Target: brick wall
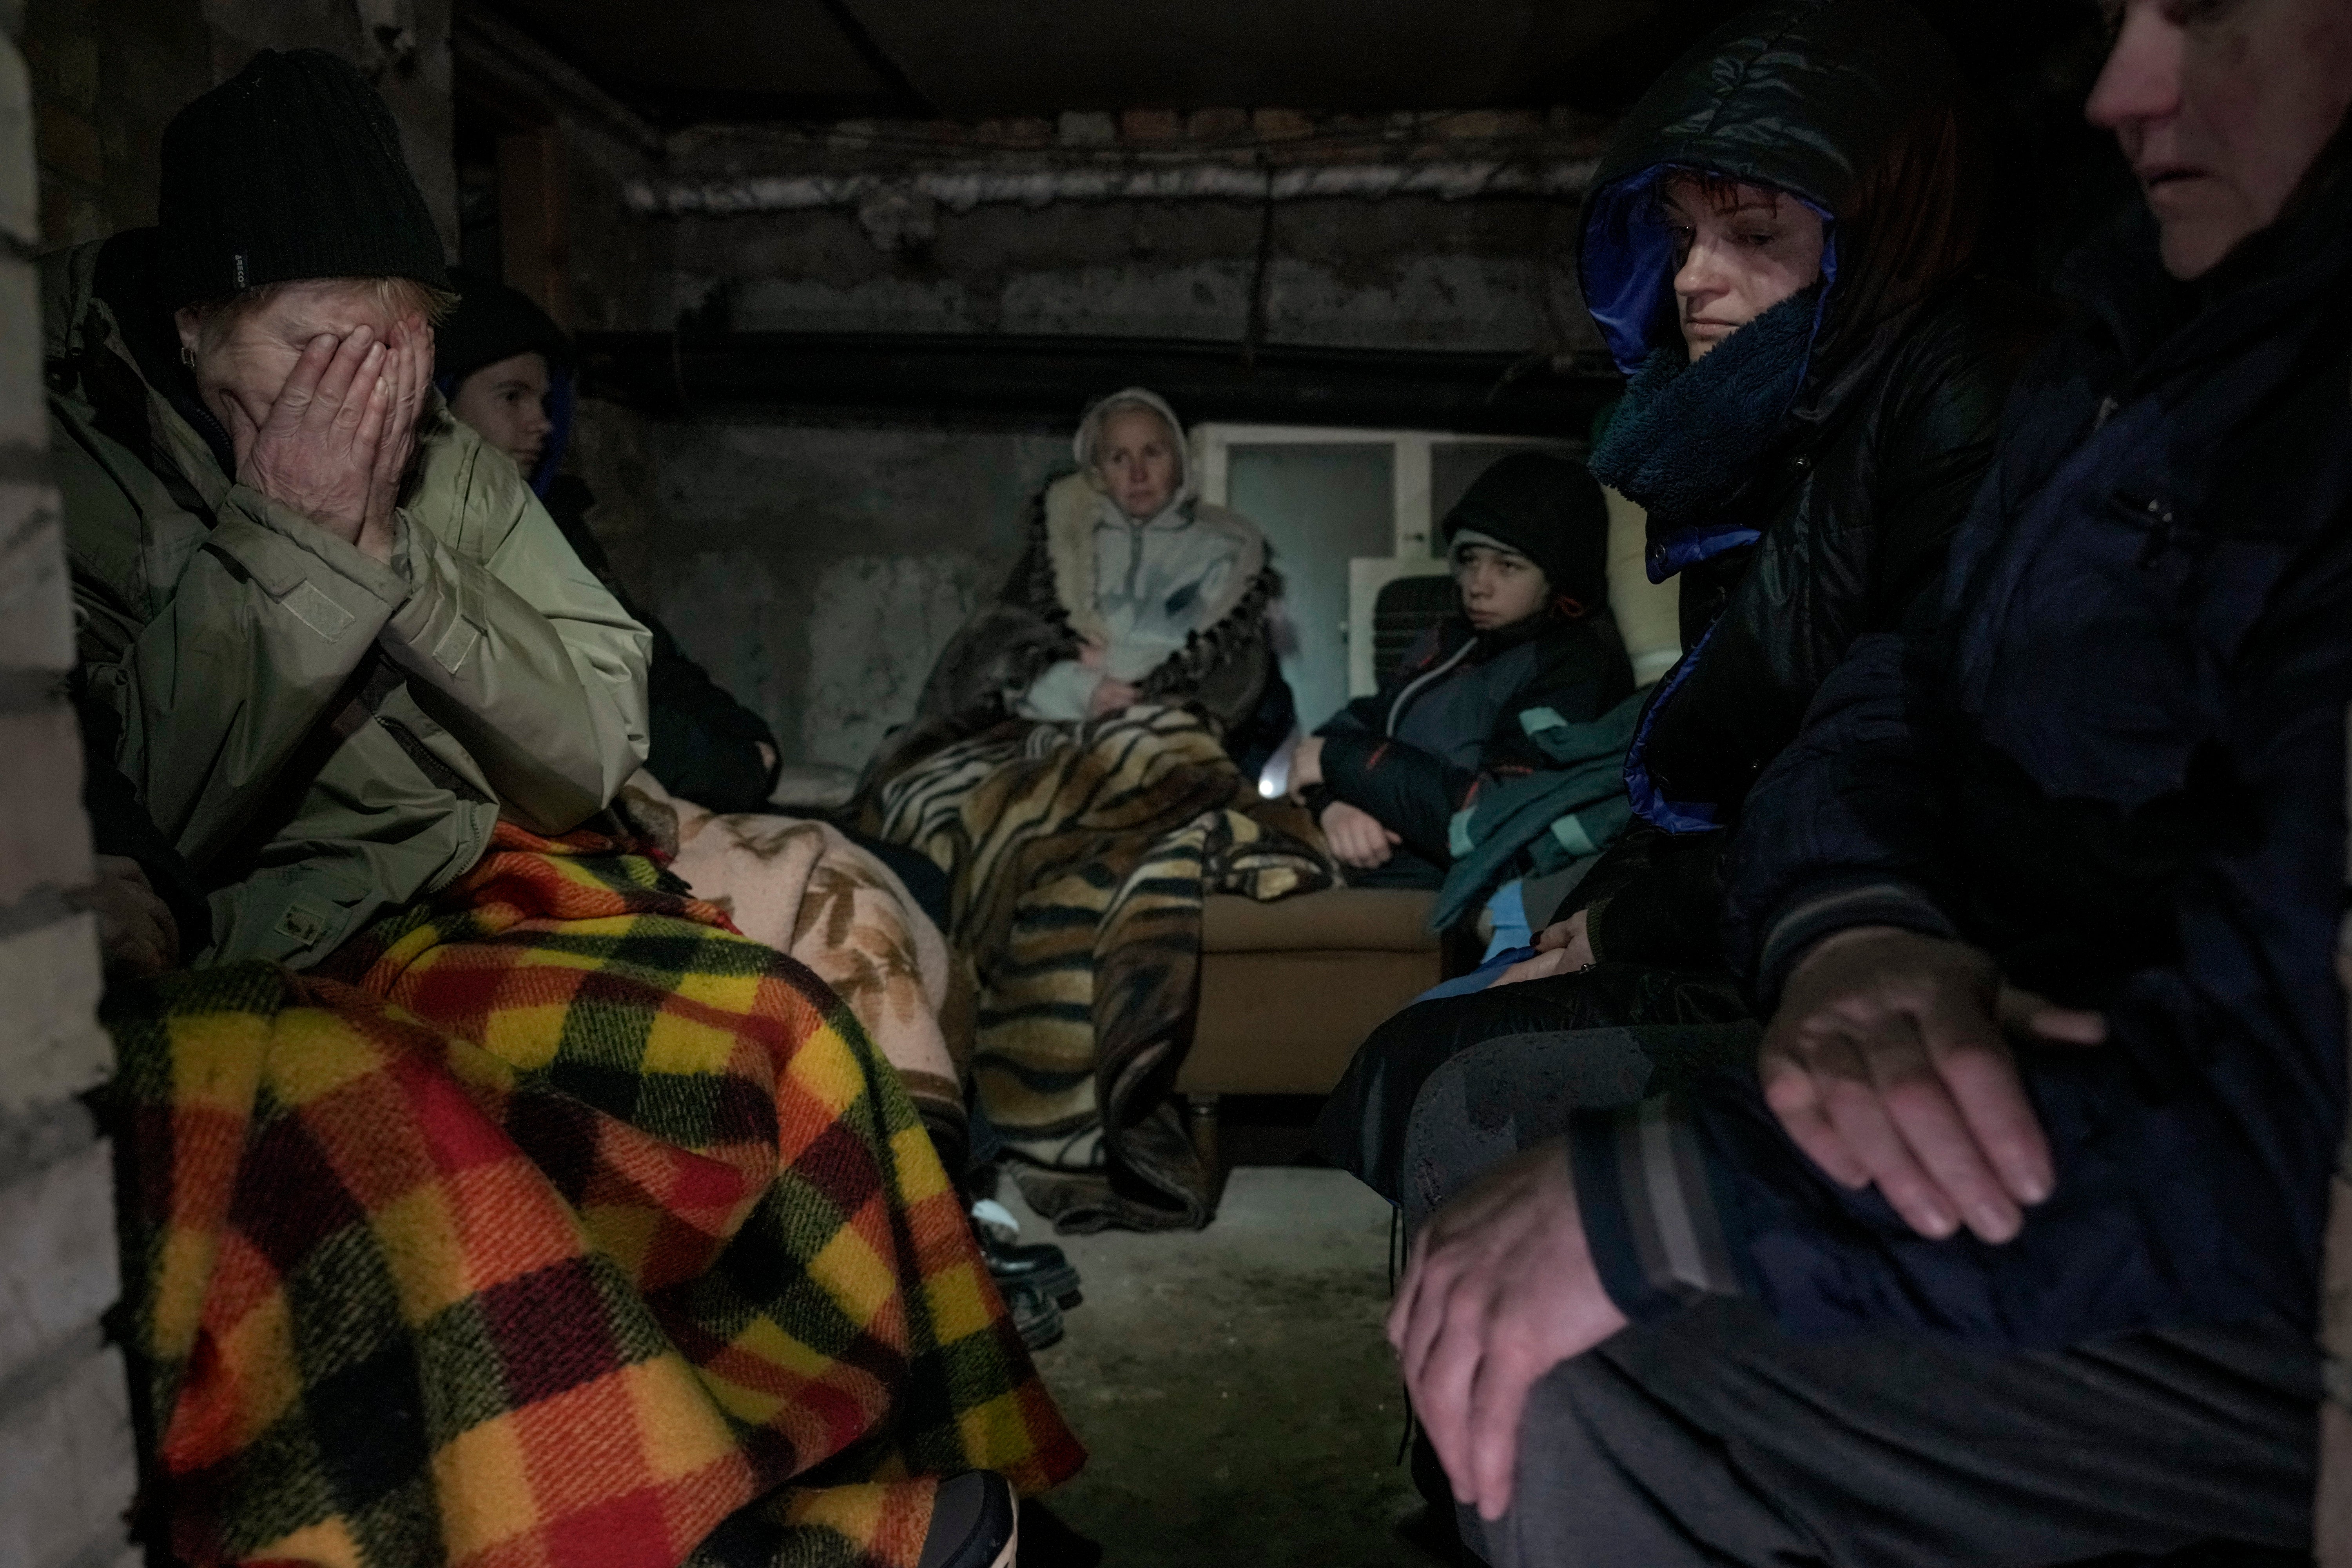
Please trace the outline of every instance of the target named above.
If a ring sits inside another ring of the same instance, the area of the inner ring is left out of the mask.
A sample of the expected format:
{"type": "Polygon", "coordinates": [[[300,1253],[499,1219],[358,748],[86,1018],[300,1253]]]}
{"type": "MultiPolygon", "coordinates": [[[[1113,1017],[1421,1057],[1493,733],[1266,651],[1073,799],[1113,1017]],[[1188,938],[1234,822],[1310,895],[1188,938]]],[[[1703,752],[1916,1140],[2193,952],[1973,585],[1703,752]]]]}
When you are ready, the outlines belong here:
{"type": "Polygon", "coordinates": [[[41,228],[49,245],[77,243],[154,220],[156,155],[163,125],[180,106],[212,84],[209,39],[199,0],[33,0],[26,10],[23,48],[33,77],[42,179],[41,228]]]}
{"type": "Polygon", "coordinates": [[[163,127],[187,100],[236,72],[259,47],[323,47],[357,64],[383,93],[401,128],[405,153],[451,249],[457,238],[449,0],[26,0],[22,44],[31,71],[37,123],[42,231],[48,247],[74,244],[153,222],[160,140],[163,127]]]}
{"type": "Polygon", "coordinates": [[[0,1563],[17,1568],[103,1568],[131,1562],[123,1519],[135,1479],[124,1373],[98,1321],[119,1294],[108,1157],[76,1095],[105,1076],[110,1052],[93,1018],[100,981],[90,917],[68,910],[62,891],[89,879],[89,831],[79,804],[79,749],[62,685],[73,648],[57,499],[46,481],[47,420],[39,382],[39,332],[32,258],[39,241],[31,91],[24,60],[11,38],[0,38],[0,753],[9,760],[0,771],[0,1563]]]}

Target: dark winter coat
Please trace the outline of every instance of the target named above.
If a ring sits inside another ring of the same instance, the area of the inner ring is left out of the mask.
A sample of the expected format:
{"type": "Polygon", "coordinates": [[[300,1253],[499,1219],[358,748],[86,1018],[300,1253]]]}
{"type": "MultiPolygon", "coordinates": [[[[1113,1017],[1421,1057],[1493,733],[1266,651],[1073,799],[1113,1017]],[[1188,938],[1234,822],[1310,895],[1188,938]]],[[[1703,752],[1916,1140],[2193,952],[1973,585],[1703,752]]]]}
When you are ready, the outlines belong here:
{"type": "Polygon", "coordinates": [[[1514,626],[1481,635],[1457,615],[1425,634],[1376,694],[1352,701],[1316,732],[1325,738],[1321,769],[1329,796],[1365,810],[1400,836],[1416,857],[1439,868],[1450,864],[1450,826],[1483,778],[1517,776],[1552,765],[1522,722],[1523,716],[1547,707],[1572,724],[1597,720],[1633,690],[1632,670],[1613,619],[1604,608],[1574,616],[1552,607],[1514,626]]]}
{"type": "MultiPolygon", "coordinates": [[[[1822,691],[1801,740],[1752,791],[1732,858],[1732,950],[1768,1004],[1795,958],[1832,931],[1883,922],[1957,937],[1992,952],[2010,979],[2107,1016],[2105,1046],[2022,1051],[2019,1068],[2055,1157],[2056,1188],[2007,1245],[1921,1240],[1874,1195],[1830,1184],[1780,1135],[1750,1076],[1718,1079],[1643,1136],[1677,1141],[1721,1233],[1701,1236],[1791,1327],[1826,1331],[1904,1323],[2011,1346],[2070,1343],[2146,1326],[2315,1317],[2323,1222],[2345,1114],[2346,1006],[2335,963],[2346,892],[2346,714],[2352,687],[2352,163],[2339,145],[2286,216],[2193,289],[2164,277],[2146,216],[2082,266],[2097,314],[2029,369],[2008,412],[1997,462],[1953,548],[1943,595],[1906,633],[1868,637],[1822,691]]],[[[1597,1256],[1612,1297],[1639,1315],[1664,1296],[1635,1261],[1645,1240],[1619,1221],[1597,1256]]],[[[1598,1122],[1578,1133],[1580,1185],[1588,1206],[1632,1176],[1598,1122]]],[[[1649,1213],[1667,1212],[1676,1194],[1650,1191],[1649,1213]]]]}
{"type": "Polygon", "coordinates": [[[1720,827],[1734,820],[1754,779],[1792,739],[1815,690],[1861,636],[1898,626],[1907,605],[1937,579],[1947,544],[1986,466],[2009,381],[2041,333],[2043,312],[2013,291],[1966,278],[1974,230],[1953,102],[1955,68],[1933,34],[1899,5],[1878,0],[1790,0],[1748,14],[1685,57],[1629,115],[1600,167],[1580,243],[1593,314],[1629,373],[1653,350],[1680,342],[1672,314],[1672,257],[1646,216],[1664,171],[1691,167],[1776,187],[1828,216],[1830,246],[1811,349],[1794,400],[1768,445],[1704,516],[1650,516],[1649,569],[1655,581],[1680,572],[1684,657],[1653,693],[1628,760],[1628,792],[1649,829],[1630,834],[1585,885],[1596,953],[1633,962],[1719,965],[1720,827]]]}
{"type": "Polygon", "coordinates": [[[782,768],[781,751],[766,721],[736,700],[694,660],[663,623],[639,605],[614,575],[606,554],[585,521],[595,499],[583,479],[569,475],[552,477],[542,498],[551,518],[583,562],[653,637],[646,689],[651,746],[646,767],[673,795],[720,813],[765,811],[782,768]],[[760,754],[762,744],[772,749],[768,758],[760,754]]]}

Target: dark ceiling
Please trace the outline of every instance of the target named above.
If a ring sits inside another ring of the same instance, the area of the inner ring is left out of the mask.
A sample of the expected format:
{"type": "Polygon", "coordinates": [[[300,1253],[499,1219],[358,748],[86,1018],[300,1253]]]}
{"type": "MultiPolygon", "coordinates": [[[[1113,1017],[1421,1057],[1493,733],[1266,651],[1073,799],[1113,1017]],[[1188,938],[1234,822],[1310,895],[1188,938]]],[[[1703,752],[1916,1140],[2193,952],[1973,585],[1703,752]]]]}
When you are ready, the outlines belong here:
{"type": "MultiPolygon", "coordinates": [[[[1313,112],[1366,112],[1566,105],[1604,115],[1622,110],[1686,47],[1743,6],[1740,0],[459,0],[518,25],[623,101],[662,126],[724,121],[1049,117],[1066,110],[1279,107],[1313,112]]],[[[2077,128],[2085,60],[2095,68],[2100,31],[2089,0],[1914,0],[1951,41],[1999,117],[2010,121],[2002,152],[2020,154],[2077,128]]]]}
{"type": "Polygon", "coordinates": [[[880,116],[973,120],[1132,108],[1283,107],[1313,112],[1409,110],[1574,103],[1607,110],[1718,17],[1737,9],[1736,0],[1129,0],[1118,5],[1029,0],[680,0],[655,8],[635,0],[477,0],[532,34],[618,98],[661,121],[880,116]]]}

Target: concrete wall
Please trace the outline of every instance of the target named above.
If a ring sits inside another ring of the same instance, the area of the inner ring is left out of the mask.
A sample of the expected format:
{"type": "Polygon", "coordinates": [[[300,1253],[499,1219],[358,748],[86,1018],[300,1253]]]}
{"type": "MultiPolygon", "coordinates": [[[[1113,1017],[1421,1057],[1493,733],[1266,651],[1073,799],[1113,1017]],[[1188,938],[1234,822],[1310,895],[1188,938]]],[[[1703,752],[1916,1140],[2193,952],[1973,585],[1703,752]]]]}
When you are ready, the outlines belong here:
{"type": "Polygon", "coordinates": [[[961,212],[905,187],[911,178],[1202,169],[1307,174],[1334,167],[1492,164],[1547,172],[1588,161],[1601,147],[1599,127],[1571,113],[1388,118],[1207,110],[1192,115],[1063,115],[1061,122],[844,125],[826,134],[793,129],[700,131],[674,136],[656,191],[662,195],[773,177],[866,177],[897,193],[851,207],[724,216],[692,213],[648,220],[672,237],[665,274],[649,300],[654,328],[723,295],[736,327],[770,330],[1069,332],[1239,340],[1246,331],[1263,260],[1265,332],[1268,342],[1570,352],[1597,347],[1565,256],[1575,207],[1556,200],[1406,196],[1310,200],[1065,201],[1041,208],[983,205],[961,212]]]}
{"type": "Polygon", "coordinates": [[[131,1562],[123,1522],[136,1480],[127,1391],[121,1358],[103,1340],[99,1318],[119,1295],[109,1159],[76,1095],[105,1077],[111,1055],[93,1016],[101,984],[90,916],[69,910],[64,892],[89,880],[89,833],[79,802],[80,748],[62,689],[74,650],[57,498],[46,480],[47,419],[39,376],[39,333],[31,258],[39,242],[29,85],[16,47],[0,37],[0,750],[9,761],[0,771],[0,1562],[15,1568],[79,1568],[131,1562]]]}
{"type": "Polygon", "coordinates": [[[37,108],[43,231],[50,244],[75,243],[154,220],[158,152],[163,127],[178,107],[213,84],[209,36],[199,0],[33,0],[26,11],[24,44],[37,108]]]}
{"type": "Polygon", "coordinates": [[[25,46],[37,111],[43,234],[48,247],[75,244],[154,221],[161,131],[186,101],[237,71],[259,47],[322,47],[357,64],[383,94],[400,126],[406,155],[450,247],[457,243],[453,155],[449,0],[34,0],[25,7],[25,46]]]}
{"type": "Polygon", "coordinates": [[[579,466],[604,502],[592,519],[623,576],[698,659],[772,724],[792,761],[851,768],[861,766],[888,728],[907,719],[933,659],[971,610],[999,588],[1019,549],[1030,497],[1069,452],[1065,431],[791,424],[741,420],[646,422],[610,405],[583,407],[579,466]]]}
{"type": "MultiPolygon", "coordinates": [[[[1241,341],[1249,321],[1263,215],[1239,201],[1071,205],[1034,212],[1008,205],[940,216],[932,245],[916,258],[879,252],[852,212],[677,219],[673,266],[652,300],[659,327],[725,290],[736,327],[756,330],[970,331],[1131,335],[1241,341]]],[[[1396,198],[1297,203],[1276,209],[1265,280],[1265,338],[1272,342],[1558,352],[1596,345],[1558,248],[1566,231],[1557,204],[1529,200],[1462,202],[1396,198]]]]}

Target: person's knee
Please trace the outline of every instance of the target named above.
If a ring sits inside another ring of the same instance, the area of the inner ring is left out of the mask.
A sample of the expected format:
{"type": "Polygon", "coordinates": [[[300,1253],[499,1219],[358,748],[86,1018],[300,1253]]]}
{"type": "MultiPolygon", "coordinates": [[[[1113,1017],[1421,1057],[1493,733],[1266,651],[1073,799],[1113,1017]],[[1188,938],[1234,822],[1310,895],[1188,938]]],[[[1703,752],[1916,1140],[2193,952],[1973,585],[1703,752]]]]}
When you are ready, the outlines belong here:
{"type": "Polygon", "coordinates": [[[1483,1541],[1465,1540],[1491,1568],[1563,1568],[1611,1560],[1606,1532],[1579,1527],[1579,1521],[1601,1511],[1596,1492],[1617,1482],[1622,1472],[1602,1444],[1594,1406],[1606,1401],[1601,1387],[1612,1372],[1601,1359],[1590,1352],[1558,1365],[1530,1391],[1522,1421],[1510,1508],[1500,1521],[1475,1522],[1483,1541]]]}

